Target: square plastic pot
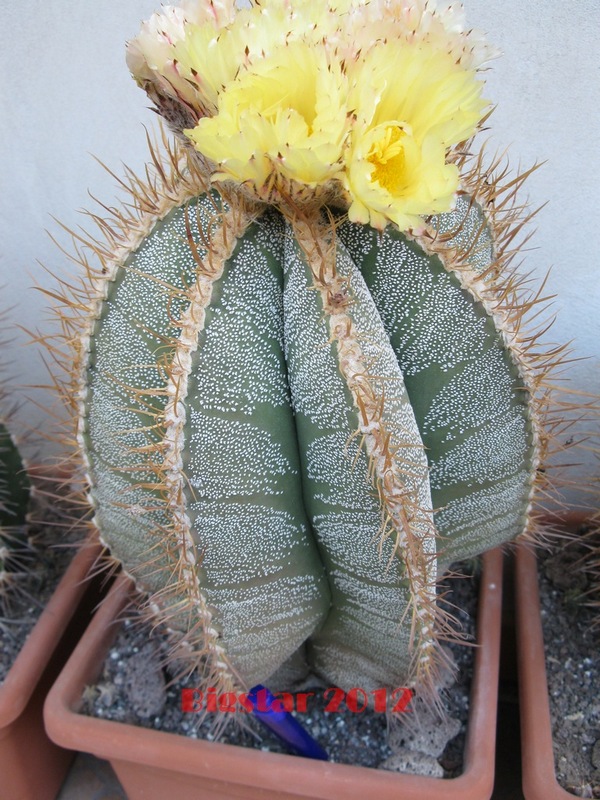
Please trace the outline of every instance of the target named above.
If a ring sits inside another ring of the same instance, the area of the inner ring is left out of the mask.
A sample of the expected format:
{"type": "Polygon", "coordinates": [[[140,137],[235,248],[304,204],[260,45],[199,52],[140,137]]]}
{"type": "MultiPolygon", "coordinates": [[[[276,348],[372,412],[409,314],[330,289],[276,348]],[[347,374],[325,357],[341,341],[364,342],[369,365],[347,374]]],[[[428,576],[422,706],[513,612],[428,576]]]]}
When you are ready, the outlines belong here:
{"type": "Polygon", "coordinates": [[[101,551],[99,546],[86,544],[75,556],[25,642],[0,688],[0,795],[3,800],[53,800],[61,786],[74,754],[51,741],[45,730],[43,720],[43,705],[47,692],[59,673],[79,637],[89,622],[90,616],[99,599],[99,580],[88,580],[91,568],[101,551]]]}
{"type": "Polygon", "coordinates": [[[549,699],[548,694],[536,555],[529,547],[522,545],[517,548],[515,559],[515,578],[518,670],[521,738],[523,792],[526,800],[572,800],[574,796],[561,787],[556,781],[549,699]]]}
{"type": "Polygon", "coordinates": [[[358,800],[366,798],[416,800],[489,800],[493,789],[502,588],[502,553],[495,551],[484,555],[477,625],[478,647],[476,651],[464,770],[458,778],[444,780],[311,760],[289,755],[272,754],[231,745],[189,739],[182,736],[84,716],[78,713],[84,686],[94,683],[117,632],[116,620],[128,601],[130,584],[126,579],[119,579],[87,630],[49,694],[45,706],[46,727],[53,740],[64,747],[78,748],[110,761],[130,800],[161,800],[172,796],[182,800],[209,800],[240,798],[247,800],[298,800],[339,798],[358,800]]]}

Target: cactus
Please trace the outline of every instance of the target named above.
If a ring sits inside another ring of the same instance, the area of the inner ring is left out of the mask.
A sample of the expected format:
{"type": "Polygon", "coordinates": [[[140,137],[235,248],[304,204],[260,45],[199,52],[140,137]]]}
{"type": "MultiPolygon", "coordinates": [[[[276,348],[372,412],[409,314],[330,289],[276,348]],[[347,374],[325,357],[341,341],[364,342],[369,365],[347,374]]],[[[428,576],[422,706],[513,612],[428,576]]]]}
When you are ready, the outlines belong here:
{"type": "MultiPolygon", "coordinates": [[[[579,557],[574,563],[574,567],[581,573],[584,589],[578,599],[582,604],[590,609],[592,619],[591,628],[600,632],[600,478],[597,473],[591,487],[593,500],[591,505],[594,510],[581,529],[573,533],[572,541],[568,542],[568,547],[574,548],[579,557]]],[[[591,436],[592,442],[590,447],[597,460],[600,455],[600,448],[598,444],[598,431],[596,426],[595,435],[591,436]]],[[[599,407],[597,397],[592,402],[595,413],[595,422],[597,423],[599,407]]]]}
{"type": "MultiPolygon", "coordinates": [[[[27,562],[31,554],[27,536],[26,519],[29,504],[30,484],[17,447],[7,428],[5,419],[0,419],[0,613],[3,617],[9,612],[15,595],[19,591],[23,576],[28,573],[27,562]]],[[[5,391],[0,389],[0,399],[4,400],[5,391]]]]}
{"type": "MultiPolygon", "coordinates": [[[[429,213],[398,211],[386,227],[378,200],[365,218],[353,162],[341,193],[338,162],[308,189],[284,173],[292,148],[264,156],[275,172],[259,185],[257,159],[221,160],[211,132],[217,100],[198,110],[193,104],[200,82],[193,70],[184,76],[184,51],[171,62],[154,52],[152,64],[167,64],[157,80],[131,47],[140,82],[185,143],[153,145],[145,181],[128,172],[128,201],[105,219],[93,214],[102,238],[72,234],[85,280],[65,288],[59,308],[63,334],[49,345],[57,366],[72,365],[57,383],[67,403],[96,526],[105,544],[146,595],[147,614],[166,623],[190,669],[198,666],[207,684],[229,692],[313,672],[341,688],[414,685],[434,691],[445,657],[440,641],[458,634],[436,601],[436,581],[450,564],[519,537],[535,537],[539,525],[538,500],[549,485],[545,464],[554,425],[547,374],[561,359],[561,348],[543,353],[536,332],[525,332],[526,318],[539,319],[542,298],[511,266],[526,217],[517,198],[528,173],[510,179],[501,158],[484,168],[484,158],[471,156],[469,143],[455,148],[447,165],[444,154],[469,127],[449,118],[442,143],[443,172],[426,177],[445,185],[461,174],[454,205],[435,202],[429,213]]],[[[385,169],[400,138],[418,135],[416,124],[386,128],[384,144],[368,151],[380,194],[396,177],[385,169]]],[[[462,113],[483,114],[477,91],[464,88],[453,78],[462,113]]],[[[300,159],[308,174],[326,147],[311,143],[300,159]]],[[[444,70],[475,56],[460,38],[458,60],[439,57],[444,70]]],[[[440,19],[436,15],[417,57],[421,59],[440,19]]],[[[346,74],[329,66],[329,79],[343,83],[346,74]]],[[[361,162],[358,146],[348,156],[361,162]]]]}
{"type": "Polygon", "coordinates": [[[593,616],[592,627],[600,631],[600,513],[597,512],[591,519],[590,528],[583,538],[583,542],[587,550],[585,557],[579,566],[589,582],[584,596],[585,604],[591,608],[593,616]]]}
{"type": "Polygon", "coordinates": [[[78,254],[90,281],[79,296],[63,299],[72,310],[67,339],[73,350],[73,369],[62,388],[72,406],[98,528],[104,543],[150,597],[146,606],[187,644],[189,664],[201,665],[210,684],[233,690],[264,682],[283,665],[289,675],[309,666],[335,685],[372,687],[434,682],[443,655],[437,643],[450,629],[435,603],[435,580],[451,562],[536,531],[535,495],[545,477],[541,467],[547,445],[546,371],[555,354],[539,354],[535,337],[522,333],[522,317],[542,299],[523,288],[508,265],[515,233],[514,183],[490,185],[477,160],[464,179],[469,188],[452,213],[431,218],[424,234],[413,237],[352,224],[335,211],[286,219],[278,210],[251,205],[241,193],[208,187],[193,157],[178,146],[169,150],[153,181],[144,187],[132,177],[131,196],[137,206],[101,224],[108,243],[89,242],[99,260],[95,266],[81,247],[78,254]]]}
{"type": "Polygon", "coordinates": [[[8,431],[4,422],[0,422],[0,524],[3,530],[9,527],[17,527],[24,525],[29,497],[29,482],[17,446],[8,431]]]}

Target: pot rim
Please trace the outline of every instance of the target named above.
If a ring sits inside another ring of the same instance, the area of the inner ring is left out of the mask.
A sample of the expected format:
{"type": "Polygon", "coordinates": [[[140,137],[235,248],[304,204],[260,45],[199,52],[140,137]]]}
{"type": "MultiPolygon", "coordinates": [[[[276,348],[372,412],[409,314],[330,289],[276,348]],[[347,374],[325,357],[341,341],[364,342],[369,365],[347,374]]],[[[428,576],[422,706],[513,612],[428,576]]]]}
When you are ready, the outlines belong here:
{"type": "Polygon", "coordinates": [[[78,545],[78,549],[23,645],[0,688],[0,730],[6,728],[19,717],[27,705],[41,677],[56,649],[57,644],[64,633],[87,587],[92,567],[102,552],[101,546],[93,540],[88,539],[78,545]]]}
{"type": "Polygon", "coordinates": [[[397,798],[400,790],[404,800],[443,798],[447,800],[489,800],[493,789],[498,688],[503,555],[500,549],[484,554],[479,600],[475,662],[463,773],[455,779],[440,779],[416,775],[401,774],[349,765],[310,761],[295,756],[263,752],[232,745],[189,739],[181,735],[140,728],[128,724],[87,717],[77,713],[84,687],[92,683],[117,632],[117,622],[128,601],[131,583],[124,575],[117,580],[47,696],[44,711],[46,727],[50,738],[63,747],[86,751],[115,763],[134,763],[216,780],[235,786],[263,787],[282,796],[325,798],[342,796],[351,800],[365,797],[365,780],[379,799],[397,798]]]}
{"type": "Polygon", "coordinates": [[[522,788],[526,800],[571,800],[576,796],[561,787],[556,778],[553,749],[552,731],[545,660],[544,644],[538,583],[537,562],[536,554],[531,545],[521,544],[516,549],[515,560],[516,623],[522,766],[522,788]]]}

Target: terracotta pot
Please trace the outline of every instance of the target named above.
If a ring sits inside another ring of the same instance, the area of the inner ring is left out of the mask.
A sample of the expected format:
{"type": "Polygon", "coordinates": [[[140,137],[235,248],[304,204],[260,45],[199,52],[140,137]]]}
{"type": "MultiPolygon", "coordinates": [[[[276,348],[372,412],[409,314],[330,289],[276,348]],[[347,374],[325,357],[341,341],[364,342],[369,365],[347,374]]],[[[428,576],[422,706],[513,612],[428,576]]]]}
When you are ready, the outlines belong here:
{"type": "Polygon", "coordinates": [[[46,728],[54,741],[66,747],[78,748],[110,761],[130,800],[161,800],[174,795],[180,800],[210,800],[230,798],[249,800],[328,798],[359,800],[366,798],[415,800],[443,798],[449,800],[489,799],[493,789],[502,587],[502,554],[495,550],[484,557],[477,628],[480,647],[476,649],[464,773],[457,778],[444,780],[304,759],[296,756],[267,753],[235,746],[196,740],[77,714],[84,686],[94,683],[117,632],[116,619],[128,601],[130,583],[124,579],[118,580],[106,601],[98,612],[48,696],[45,708],[46,728]]]}
{"type": "Polygon", "coordinates": [[[99,597],[99,580],[87,580],[92,565],[100,552],[99,546],[86,545],[77,553],[27,639],[0,689],[0,794],[3,800],[52,800],[56,795],[64,779],[74,753],[59,747],[47,737],[43,723],[43,704],[46,694],[86,626],[99,597]]]}
{"type": "Polygon", "coordinates": [[[552,732],[545,662],[544,644],[538,583],[537,560],[534,551],[525,545],[517,547],[515,558],[515,577],[518,669],[519,677],[519,694],[521,729],[522,777],[523,790],[526,800],[571,800],[575,796],[561,787],[556,780],[553,750],[552,732]]]}

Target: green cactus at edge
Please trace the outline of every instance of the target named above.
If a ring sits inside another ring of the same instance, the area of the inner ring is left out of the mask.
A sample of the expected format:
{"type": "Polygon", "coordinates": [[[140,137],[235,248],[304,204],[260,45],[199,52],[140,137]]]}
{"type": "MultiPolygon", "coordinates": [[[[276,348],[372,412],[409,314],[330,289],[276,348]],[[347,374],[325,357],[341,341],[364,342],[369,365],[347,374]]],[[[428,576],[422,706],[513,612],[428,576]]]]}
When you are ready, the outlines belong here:
{"type": "MultiPolygon", "coordinates": [[[[28,510],[30,493],[30,483],[16,444],[6,426],[6,420],[0,418],[0,613],[6,614],[9,609],[21,576],[26,569],[25,562],[29,551],[26,524],[26,515],[28,510]]],[[[0,391],[0,399],[4,399],[4,391],[0,391]]]]}
{"type": "Polygon", "coordinates": [[[452,561],[468,558],[517,537],[534,536],[539,523],[535,496],[544,490],[550,419],[547,374],[561,352],[541,353],[534,334],[524,332],[523,316],[538,314],[540,297],[517,277],[511,265],[513,244],[523,222],[515,194],[526,175],[502,183],[499,163],[484,173],[479,158],[462,163],[463,189],[455,210],[430,219],[423,234],[411,237],[388,228],[383,234],[349,222],[336,209],[291,215],[251,202],[231,186],[209,190],[192,152],[166,143],[166,155],[151,151],[156,170],[147,185],[130,174],[130,202],[100,225],[107,242],[73,236],[86,277],[80,288],[66,287],[61,312],[69,355],[55,359],[72,364],[62,380],[100,537],[147,597],[146,613],[165,622],[185,652],[189,668],[200,667],[206,684],[230,692],[312,671],[341,688],[415,685],[425,691],[434,687],[445,655],[438,642],[452,633],[450,622],[436,604],[436,581],[452,561]]]}

